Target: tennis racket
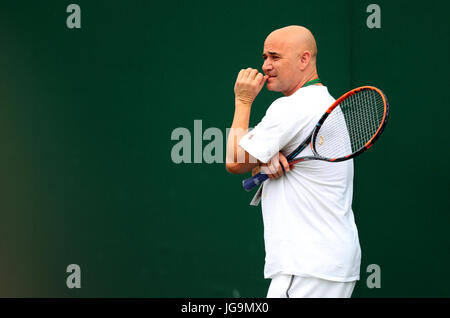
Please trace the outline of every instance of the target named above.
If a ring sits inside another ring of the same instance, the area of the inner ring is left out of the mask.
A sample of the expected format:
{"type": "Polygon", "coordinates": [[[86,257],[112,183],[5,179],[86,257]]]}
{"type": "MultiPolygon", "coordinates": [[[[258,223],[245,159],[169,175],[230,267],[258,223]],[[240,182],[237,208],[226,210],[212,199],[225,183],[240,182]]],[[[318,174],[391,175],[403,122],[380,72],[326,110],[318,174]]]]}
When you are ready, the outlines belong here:
{"type": "MultiPolygon", "coordinates": [[[[287,158],[290,166],[300,162],[312,160],[319,160],[331,162],[339,162],[351,159],[361,154],[372,146],[382,133],[388,121],[389,109],[388,99],[380,89],[370,86],[364,86],[349,91],[334,102],[320,119],[306,140],[297,147],[287,158]],[[297,157],[308,145],[309,143],[314,156],[297,157]]],[[[269,178],[266,174],[260,173],[243,181],[243,186],[245,190],[249,191],[269,178]]]]}

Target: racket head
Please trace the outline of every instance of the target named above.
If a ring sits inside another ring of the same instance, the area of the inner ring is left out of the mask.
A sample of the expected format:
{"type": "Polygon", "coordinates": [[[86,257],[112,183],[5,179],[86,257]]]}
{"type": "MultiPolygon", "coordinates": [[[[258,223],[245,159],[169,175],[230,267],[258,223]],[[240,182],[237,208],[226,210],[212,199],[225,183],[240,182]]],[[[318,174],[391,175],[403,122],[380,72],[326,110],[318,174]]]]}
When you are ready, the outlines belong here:
{"type": "Polygon", "coordinates": [[[371,86],[362,86],[348,92],[335,101],[327,110],[317,124],[313,132],[311,140],[311,147],[316,159],[334,162],[344,161],[355,157],[361,154],[372,146],[380,136],[386,126],[389,115],[389,104],[386,95],[378,88],[371,86]]]}

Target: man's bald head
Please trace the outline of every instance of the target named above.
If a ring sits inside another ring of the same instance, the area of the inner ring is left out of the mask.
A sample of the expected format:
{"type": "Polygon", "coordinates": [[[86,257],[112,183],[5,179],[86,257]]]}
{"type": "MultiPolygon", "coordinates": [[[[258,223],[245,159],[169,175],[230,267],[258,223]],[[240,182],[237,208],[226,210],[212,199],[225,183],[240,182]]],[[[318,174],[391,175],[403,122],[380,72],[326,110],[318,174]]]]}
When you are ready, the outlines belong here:
{"type": "Polygon", "coordinates": [[[312,33],[306,28],[301,26],[291,25],[271,32],[267,37],[264,43],[263,59],[265,60],[263,67],[264,74],[269,75],[267,86],[269,90],[280,91],[286,95],[290,95],[309,81],[318,77],[316,67],[317,47],[315,39],[312,33]]]}
{"type": "Polygon", "coordinates": [[[282,28],[278,29],[270,33],[266,40],[266,41],[275,42],[285,47],[284,48],[293,52],[298,56],[302,54],[304,50],[311,52],[311,57],[315,59],[317,55],[317,47],[315,39],[311,31],[302,26],[292,25],[282,28]]]}

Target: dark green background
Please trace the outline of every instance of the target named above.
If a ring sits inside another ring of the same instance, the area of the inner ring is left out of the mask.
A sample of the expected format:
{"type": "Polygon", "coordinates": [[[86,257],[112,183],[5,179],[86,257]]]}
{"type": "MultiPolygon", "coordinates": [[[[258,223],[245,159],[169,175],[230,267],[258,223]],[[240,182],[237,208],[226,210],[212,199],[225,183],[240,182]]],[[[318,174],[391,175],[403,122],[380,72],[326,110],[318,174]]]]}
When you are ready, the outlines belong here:
{"type": "MultiPolygon", "coordinates": [[[[275,1],[72,1],[80,5],[82,29],[66,28],[66,8],[70,1],[8,1],[0,3],[0,186],[0,297],[265,297],[269,281],[263,279],[264,251],[261,209],[248,206],[251,196],[240,188],[241,176],[228,175],[223,164],[173,164],[171,132],[178,127],[187,127],[193,134],[194,120],[203,120],[203,127],[230,128],[234,107],[234,82],[241,67],[261,68],[263,39],[274,29],[294,24],[308,26],[317,38],[319,74],[335,98],[355,87],[368,84],[383,88],[391,103],[390,124],[375,148],[355,161],[354,210],[362,248],[361,278],[353,297],[450,297],[449,176],[448,122],[449,108],[450,5],[448,1],[275,1]],[[382,29],[368,29],[366,7],[373,2],[382,6],[382,29]],[[82,289],[66,288],[66,267],[70,264],[80,264],[82,289]],[[369,289],[366,285],[368,264],[381,266],[381,289],[369,289]]],[[[269,104],[281,94],[263,90],[254,104],[251,125],[259,122],[269,104]]]]}

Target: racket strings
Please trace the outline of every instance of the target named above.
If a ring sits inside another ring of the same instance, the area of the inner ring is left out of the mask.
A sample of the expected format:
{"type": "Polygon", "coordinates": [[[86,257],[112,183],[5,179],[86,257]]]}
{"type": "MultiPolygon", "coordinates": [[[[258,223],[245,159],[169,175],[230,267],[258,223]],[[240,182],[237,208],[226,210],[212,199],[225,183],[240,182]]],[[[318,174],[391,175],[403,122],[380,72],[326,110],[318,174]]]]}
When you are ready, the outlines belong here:
{"type": "Polygon", "coordinates": [[[343,100],[330,114],[326,119],[319,130],[314,144],[317,154],[325,158],[333,159],[345,157],[359,150],[367,144],[374,136],[378,130],[383,120],[385,109],[384,101],[381,95],[375,90],[367,89],[359,91],[343,100]]]}
{"type": "Polygon", "coordinates": [[[356,99],[349,98],[346,107],[344,107],[344,114],[346,118],[347,128],[348,128],[352,146],[352,151],[355,152],[362,148],[374,136],[381,124],[383,119],[385,110],[383,98],[379,93],[373,90],[364,90],[355,94],[356,99]]]}

